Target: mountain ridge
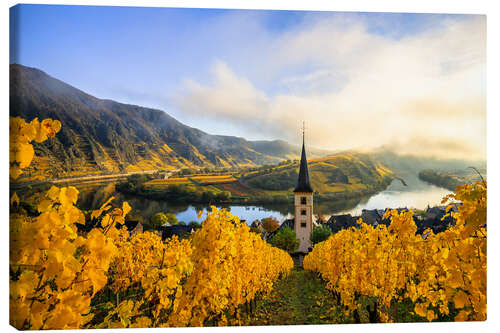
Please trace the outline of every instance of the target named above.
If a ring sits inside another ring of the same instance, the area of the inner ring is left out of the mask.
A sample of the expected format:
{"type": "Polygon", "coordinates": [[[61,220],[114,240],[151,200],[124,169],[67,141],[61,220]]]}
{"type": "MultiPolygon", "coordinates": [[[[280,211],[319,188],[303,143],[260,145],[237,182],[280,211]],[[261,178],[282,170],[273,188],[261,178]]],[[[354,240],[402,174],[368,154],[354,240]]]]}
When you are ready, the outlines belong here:
{"type": "MultiPolygon", "coordinates": [[[[24,176],[30,178],[55,178],[67,176],[148,170],[158,169],[236,167],[278,163],[284,160],[298,158],[301,149],[282,140],[264,141],[249,141],[240,137],[221,135],[212,135],[180,122],[162,110],[121,103],[107,99],[100,99],[51,76],[38,69],[16,64],[10,64],[10,116],[20,116],[29,122],[36,117],[40,119],[51,118],[61,120],[62,130],[56,137],[41,144],[35,143],[36,157],[24,176]]],[[[311,149],[311,156],[323,156],[327,151],[311,149]]]]}

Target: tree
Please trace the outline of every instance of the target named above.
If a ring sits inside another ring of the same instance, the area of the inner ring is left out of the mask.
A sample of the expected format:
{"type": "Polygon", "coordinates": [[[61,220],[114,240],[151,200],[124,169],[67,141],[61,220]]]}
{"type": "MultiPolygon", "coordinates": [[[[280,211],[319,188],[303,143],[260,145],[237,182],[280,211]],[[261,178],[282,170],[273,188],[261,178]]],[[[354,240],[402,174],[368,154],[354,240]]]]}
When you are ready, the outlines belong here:
{"type": "Polygon", "coordinates": [[[165,215],[167,216],[167,220],[171,225],[175,225],[179,223],[177,218],[175,214],[171,213],[166,213],[165,215]]]}
{"type": "Polygon", "coordinates": [[[279,228],[279,223],[276,219],[272,217],[267,217],[269,218],[263,218],[261,221],[262,228],[268,233],[269,233],[273,232],[279,228]]]}
{"type": "Polygon", "coordinates": [[[152,227],[157,228],[155,227],[159,227],[168,222],[168,219],[165,213],[160,212],[152,216],[150,220],[152,227]]]}
{"type": "Polygon", "coordinates": [[[332,233],[331,229],[328,226],[324,225],[319,225],[321,226],[314,227],[314,228],[311,234],[310,239],[313,244],[316,244],[323,241],[327,240],[332,233]]]}
{"type": "Polygon", "coordinates": [[[297,249],[299,245],[299,241],[296,237],[296,233],[288,227],[284,227],[274,235],[270,241],[272,245],[289,252],[293,252],[297,249]]]}
{"type": "Polygon", "coordinates": [[[213,192],[207,191],[203,191],[201,195],[201,202],[208,203],[212,202],[215,198],[215,194],[213,192]]]}
{"type": "Polygon", "coordinates": [[[228,201],[231,197],[231,192],[227,191],[222,191],[224,192],[220,192],[215,195],[215,200],[218,201],[228,201]]]}
{"type": "Polygon", "coordinates": [[[197,221],[194,221],[194,220],[190,222],[189,225],[196,229],[201,228],[201,224],[197,221]]]}
{"type": "Polygon", "coordinates": [[[151,179],[152,178],[147,175],[141,174],[133,174],[127,178],[127,181],[123,184],[124,188],[133,191],[137,189],[141,188],[144,183],[151,179]]]}
{"type": "Polygon", "coordinates": [[[160,226],[166,223],[168,223],[172,225],[178,224],[178,222],[177,217],[174,215],[176,214],[159,212],[151,217],[150,221],[153,228],[159,227],[160,226]]]}

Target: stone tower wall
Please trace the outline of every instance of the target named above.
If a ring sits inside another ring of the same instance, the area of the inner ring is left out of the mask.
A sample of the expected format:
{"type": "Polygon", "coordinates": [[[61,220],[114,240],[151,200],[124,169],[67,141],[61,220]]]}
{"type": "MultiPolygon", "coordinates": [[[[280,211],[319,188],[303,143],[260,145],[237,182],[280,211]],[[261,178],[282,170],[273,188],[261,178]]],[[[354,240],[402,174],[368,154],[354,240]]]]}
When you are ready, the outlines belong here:
{"type": "Polygon", "coordinates": [[[297,237],[300,241],[299,247],[297,251],[302,252],[308,252],[308,250],[312,245],[310,238],[313,226],[313,193],[306,193],[296,192],[295,195],[295,200],[294,204],[295,210],[295,221],[294,225],[295,232],[297,237]],[[301,203],[304,196],[307,199],[305,204],[301,203]],[[303,211],[306,211],[304,216],[303,211]]]}

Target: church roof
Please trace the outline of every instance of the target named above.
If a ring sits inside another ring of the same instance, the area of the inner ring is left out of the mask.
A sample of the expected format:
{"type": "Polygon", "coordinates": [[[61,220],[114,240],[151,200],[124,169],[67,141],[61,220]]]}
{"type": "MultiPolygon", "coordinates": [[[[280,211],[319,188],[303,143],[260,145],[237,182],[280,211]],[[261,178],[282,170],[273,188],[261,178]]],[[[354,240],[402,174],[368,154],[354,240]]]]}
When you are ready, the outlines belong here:
{"type": "Polygon", "coordinates": [[[299,175],[297,185],[295,189],[294,188],[294,192],[313,192],[313,190],[310,184],[306,154],[305,149],[304,139],[303,137],[303,141],[301,157],[299,175]]]}

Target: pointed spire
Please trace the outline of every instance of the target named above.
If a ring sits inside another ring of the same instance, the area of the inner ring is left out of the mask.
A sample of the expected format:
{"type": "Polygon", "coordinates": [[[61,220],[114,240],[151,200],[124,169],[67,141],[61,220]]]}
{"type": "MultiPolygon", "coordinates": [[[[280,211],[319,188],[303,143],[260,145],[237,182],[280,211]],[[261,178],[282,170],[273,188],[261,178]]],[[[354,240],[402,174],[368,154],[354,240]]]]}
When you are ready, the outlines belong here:
{"type": "Polygon", "coordinates": [[[295,189],[294,188],[294,192],[313,192],[313,190],[310,184],[309,178],[307,161],[305,149],[305,125],[303,121],[303,127],[302,131],[303,137],[303,141],[301,157],[299,175],[297,185],[295,189]]]}

